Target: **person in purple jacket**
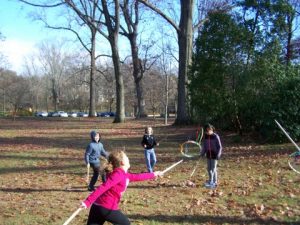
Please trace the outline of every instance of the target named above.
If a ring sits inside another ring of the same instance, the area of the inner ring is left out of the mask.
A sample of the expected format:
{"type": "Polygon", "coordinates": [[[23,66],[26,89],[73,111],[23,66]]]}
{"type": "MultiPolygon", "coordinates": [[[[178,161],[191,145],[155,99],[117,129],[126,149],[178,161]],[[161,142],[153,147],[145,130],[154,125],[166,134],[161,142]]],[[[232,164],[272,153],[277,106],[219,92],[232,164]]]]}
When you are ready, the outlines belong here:
{"type": "Polygon", "coordinates": [[[107,180],[86,198],[81,204],[81,208],[87,208],[91,207],[88,218],[87,225],[103,225],[107,221],[115,225],[129,225],[130,223],[129,218],[120,211],[119,206],[120,201],[123,194],[126,190],[129,182],[140,181],[152,179],[158,176],[162,176],[164,174],[159,171],[152,173],[141,173],[137,174],[129,173],[128,170],[130,166],[129,160],[126,154],[122,151],[113,151],[108,158],[108,164],[106,170],[108,171],[107,180]]]}
{"type": "Polygon", "coordinates": [[[216,188],[218,184],[218,182],[217,163],[221,156],[222,152],[222,145],[220,139],[220,137],[215,132],[215,131],[214,127],[210,124],[206,124],[204,127],[205,134],[203,139],[201,155],[202,156],[206,155],[207,159],[207,169],[209,177],[209,180],[205,183],[205,187],[210,188],[216,188]]]}

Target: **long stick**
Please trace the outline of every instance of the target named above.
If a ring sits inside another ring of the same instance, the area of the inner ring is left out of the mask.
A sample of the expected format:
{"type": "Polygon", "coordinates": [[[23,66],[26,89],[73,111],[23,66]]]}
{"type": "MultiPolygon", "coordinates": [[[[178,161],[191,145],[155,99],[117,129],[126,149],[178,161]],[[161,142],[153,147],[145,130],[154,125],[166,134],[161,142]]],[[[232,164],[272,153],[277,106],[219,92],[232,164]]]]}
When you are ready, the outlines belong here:
{"type": "Polygon", "coordinates": [[[300,150],[300,148],[293,140],[285,130],[280,124],[278,124],[280,123],[275,120],[276,123],[279,127],[284,133],[288,138],[294,145],[298,150],[299,152],[300,150]]]}
{"type": "Polygon", "coordinates": [[[178,161],[177,163],[175,163],[169,167],[167,168],[163,171],[162,172],[163,174],[167,172],[182,162],[184,161],[182,160],[178,161]]]}
{"type": "Polygon", "coordinates": [[[78,208],[64,223],[63,225],[67,225],[72,221],[70,220],[74,219],[74,217],[84,208],[78,208]]]}
{"type": "Polygon", "coordinates": [[[194,168],[190,176],[190,179],[194,174],[195,172],[199,162],[199,160],[194,167],[194,168]]]}
{"type": "Polygon", "coordinates": [[[89,175],[90,167],[88,163],[87,168],[87,174],[86,181],[88,185],[89,182],[89,175]]]}

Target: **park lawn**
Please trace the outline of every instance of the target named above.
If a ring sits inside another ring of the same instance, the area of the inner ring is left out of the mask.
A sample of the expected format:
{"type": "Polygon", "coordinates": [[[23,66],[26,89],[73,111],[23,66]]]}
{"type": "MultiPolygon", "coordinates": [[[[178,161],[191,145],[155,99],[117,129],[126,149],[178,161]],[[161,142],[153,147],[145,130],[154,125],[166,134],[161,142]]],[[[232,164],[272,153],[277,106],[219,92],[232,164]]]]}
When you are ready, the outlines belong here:
{"type": "MultiPolygon", "coordinates": [[[[86,145],[90,142],[89,133],[92,129],[100,130],[105,148],[109,151],[113,149],[125,149],[130,159],[132,172],[145,172],[143,151],[140,145],[145,126],[153,126],[155,136],[161,141],[160,146],[156,148],[158,161],[156,169],[160,171],[182,158],[179,152],[179,144],[194,134],[196,127],[190,126],[175,127],[163,125],[163,120],[159,119],[128,120],[123,124],[114,124],[111,119],[103,118],[19,118],[15,120],[4,118],[0,120],[0,225],[25,225],[62,224],[76,210],[80,203],[88,194],[85,181],[86,170],[83,158],[86,145]]],[[[204,189],[203,184],[207,178],[205,158],[201,160],[194,176],[189,178],[197,160],[186,160],[161,178],[151,181],[131,183],[122,199],[121,208],[134,224],[144,225],[173,224],[300,224],[300,176],[289,169],[287,162],[288,155],[295,150],[291,144],[279,145],[260,145],[248,139],[236,143],[234,135],[224,132],[219,132],[224,146],[224,153],[218,165],[219,177],[219,187],[214,190],[204,189]],[[197,187],[187,186],[187,180],[193,181],[197,187]]],[[[70,223],[74,225],[85,224],[89,210],[84,210],[70,223]]]]}

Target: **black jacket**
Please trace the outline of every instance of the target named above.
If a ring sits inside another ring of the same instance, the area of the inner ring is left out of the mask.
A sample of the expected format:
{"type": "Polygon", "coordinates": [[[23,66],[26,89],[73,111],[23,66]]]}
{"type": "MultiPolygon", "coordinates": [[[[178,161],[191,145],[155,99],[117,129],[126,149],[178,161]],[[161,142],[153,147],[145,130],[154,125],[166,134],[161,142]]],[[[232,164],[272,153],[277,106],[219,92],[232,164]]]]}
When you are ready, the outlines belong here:
{"type": "Polygon", "coordinates": [[[151,149],[155,146],[157,145],[156,141],[153,135],[149,135],[145,134],[143,137],[143,139],[141,143],[143,147],[146,145],[146,148],[144,149],[151,149]]]}

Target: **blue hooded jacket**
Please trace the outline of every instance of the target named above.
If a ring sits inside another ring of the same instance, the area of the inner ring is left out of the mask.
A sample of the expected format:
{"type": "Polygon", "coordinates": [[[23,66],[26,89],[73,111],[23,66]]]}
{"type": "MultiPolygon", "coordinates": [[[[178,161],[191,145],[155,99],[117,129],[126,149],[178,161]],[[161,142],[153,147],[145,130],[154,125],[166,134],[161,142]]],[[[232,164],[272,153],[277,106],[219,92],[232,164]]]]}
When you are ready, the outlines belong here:
{"type": "Polygon", "coordinates": [[[95,141],[95,137],[97,133],[96,131],[91,131],[90,135],[91,137],[92,142],[87,146],[85,154],[85,160],[86,164],[91,163],[100,163],[99,157],[102,156],[106,158],[108,157],[108,153],[105,150],[102,143],[98,142],[95,141]]]}
{"type": "Polygon", "coordinates": [[[220,137],[215,133],[211,134],[213,135],[209,135],[205,134],[204,139],[202,145],[202,149],[201,156],[204,156],[206,153],[206,157],[209,159],[220,159],[222,152],[222,145],[220,139],[220,137]]]}

